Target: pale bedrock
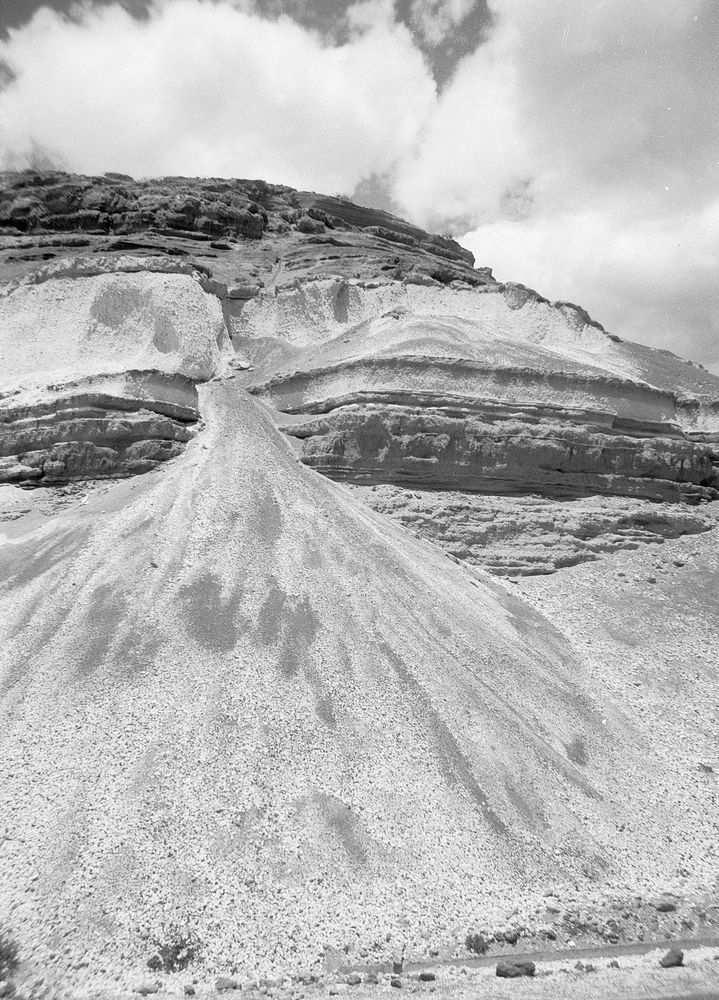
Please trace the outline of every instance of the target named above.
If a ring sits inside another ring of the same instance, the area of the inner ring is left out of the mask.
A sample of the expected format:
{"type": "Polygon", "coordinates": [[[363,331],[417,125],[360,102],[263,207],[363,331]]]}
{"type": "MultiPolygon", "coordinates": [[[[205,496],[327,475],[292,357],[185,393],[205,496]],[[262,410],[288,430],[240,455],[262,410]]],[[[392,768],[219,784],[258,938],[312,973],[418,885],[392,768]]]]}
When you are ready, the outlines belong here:
{"type": "Polygon", "coordinates": [[[15,392],[0,402],[0,482],[37,486],[80,480],[124,477],[148,471],[158,464],[180,454],[184,445],[193,435],[199,417],[195,385],[186,378],[151,372],[132,372],[120,377],[88,379],[63,387],[54,387],[54,391],[15,392]]]}
{"type": "Polygon", "coordinates": [[[339,336],[351,336],[353,340],[371,338],[374,347],[381,349],[406,330],[415,337],[417,322],[452,323],[460,340],[470,345],[487,344],[518,344],[525,348],[538,347],[554,369],[569,361],[601,368],[622,377],[639,378],[639,369],[621,342],[587,317],[583,310],[567,304],[553,304],[524,288],[520,306],[516,297],[518,286],[497,284],[486,269],[474,272],[475,282],[472,288],[464,282],[423,284],[405,280],[409,274],[398,275],[385,270],[370,279],[375,264],[367,246],[357,247],[356,275],[331,271],[339,262],[326,259],[323,271],[306,274],[308,262],[303,252],[295,266],[293,258],[304,248],[293,249],[284,256],[283,267],[275,282],[234,316],[231,332],[233,337],[263,338],[278,337],[298,345],[321,344],[339,336]],[[353,331],[353,326],[370,320],[378,321],[372,330],[353,331]]]}
{"type": "Polygon", "coordinates": [[[406,403],[408,395],[445,396],[459,406],[468,403],[480,406],[484,402],[522,409],[526,406],[538,408],[589,411],[591,416],[601,420],[625,419],[636,424],[666,425],[668,432],[677,432],[675,399],[670,393],[613,376],[590,372],[568,365],[564,372],[492,362],[420,353],[426,345],[417,343],[417,355],[349,360],[337,364],[275,377],[253,391],[270,399],[277,408],[290,413],[322,413],[354,401],[371,402],[375,395],[385,401],[406,403]]]}
{"type": "Polygon", "coordinates": [[[181,374],[196,380],[207,380],[219,371],[226,332],[218,298],[206,293],[192,275],[173,273],[102,273],[87,277],[63,277],[20,286],[0,300],[0,369],[4,388],[24,383],[33,384],[132,369],[150,369],[181,374]]]}
{"type": "Polygon", "coordinates": [[[546,574],[571,565],[596,560],[602,556],[648,543],[661,544],[667,539],[705,532],[715,527],[715,521],[696,509],[629,498],[595,496],[568,501],[536,496],[499,497],[452,491],[419,490],[387,485],[353,487],[370,507],[397,520],[414,534],[437,544],[453,557],[504,576],[546,574]]]}

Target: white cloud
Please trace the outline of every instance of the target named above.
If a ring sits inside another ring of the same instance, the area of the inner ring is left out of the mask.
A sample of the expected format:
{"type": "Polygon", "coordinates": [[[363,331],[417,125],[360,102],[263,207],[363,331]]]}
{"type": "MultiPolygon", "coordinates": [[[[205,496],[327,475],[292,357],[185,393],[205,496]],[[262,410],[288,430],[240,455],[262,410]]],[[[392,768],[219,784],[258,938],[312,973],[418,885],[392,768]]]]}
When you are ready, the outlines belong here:
{"type": "Polygon", "coordinates": [[[719,327],[714,306],[716,275],[719,271],[719,215],[715,200],[719,185],[719,136],[716,96],[719,91],[719,6],[711,0],[584,0],[491,0],[494,25],[487,42],[461,64],[426,125],[413,156],[403,161],[396,175],[394,198],[419,222],[434,228],[449,223],[462,242],[503,279],[524,281],[550,297],[578,301],[619,335],[682,352],[719,368],[719,327]]]}
{"type": "Polygon", "coordinates": [[[434,82],[407,29],[385,16],[369,22],[357,12],[352,37],[346,45],[330,46],[286,17],[271,22],[231,4],[199,0],[159,0],[147,21],[135,21],[119,7],[88,8],[77,24],[44,9],[0,46],[0,54],[16,77],[0,94],[0,149],[16,152],[29,148],[33,140],[58,153],[72,169],[91,173],[114,169],[138,175],[165,174],[252,176],[330,192],[350,190],[369,173],[386,171],[411,148],[436,99],[434,82]]]}
{"type": "Polygon", "coordinates": [[[503,194],[517,184],[527,167],[529,156],[514,114],[515,71],[508,46],[509,38],[502,32],[494,35],[490,41],[461,63],[427,123],[412,155],[405,158],[398,167],[393,195],[413,218],[434,229],[449,225],[456,230],[477,220],[493,218],[498,214],[503,194]]]}

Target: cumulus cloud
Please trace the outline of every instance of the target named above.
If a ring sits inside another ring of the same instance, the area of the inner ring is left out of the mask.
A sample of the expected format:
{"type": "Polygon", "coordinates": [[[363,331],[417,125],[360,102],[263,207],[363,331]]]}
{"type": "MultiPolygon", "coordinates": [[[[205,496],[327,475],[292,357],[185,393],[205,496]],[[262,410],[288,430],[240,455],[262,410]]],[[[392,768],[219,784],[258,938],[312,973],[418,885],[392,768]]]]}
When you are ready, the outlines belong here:
{"type": "Polygon", "coordinates": [[[693,356],[719,370],[719,323],[715,306],[715,275],[719,266],[719,123],[715,98],[719,90],[719,7],[710,0],[582,0],[491,0],[494,25],[485,43],[463,62],[432,113],[413,155],[400,165],[393,194],[406,212],[432,228],[448,226],[502,279],[524,281],[551,297],[579,301],[619,335],[693,356]]]}
{"type": "Polygon", "coordinates": [[[375,0],[357,7],[350,22],[348,41],[334,46],[288,18],[264,19],[242,4],[204,0],[158,0],[143,21],[134,20],[121,6],[87,7],[72,20],[45,9],[0,45],[0,56],[14,76],[0,94],[0,150],[22,152],[35,142],[57,152],[71,168],[89,173],[116,170],[140,175],[167,174],[253,176],[331,192],[350,190],[364,177],[389,170],[413,145],[437,98],[434,81],[407,28],[394,22],[390,4],[375,0]]]}

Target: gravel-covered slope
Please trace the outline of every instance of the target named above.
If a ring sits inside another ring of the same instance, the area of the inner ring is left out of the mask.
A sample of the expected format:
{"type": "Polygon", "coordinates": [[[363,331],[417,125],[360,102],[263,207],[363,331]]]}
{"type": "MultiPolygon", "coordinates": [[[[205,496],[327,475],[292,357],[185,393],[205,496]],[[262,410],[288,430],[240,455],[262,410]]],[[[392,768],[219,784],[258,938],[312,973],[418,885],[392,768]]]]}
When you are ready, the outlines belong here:
{"type": "Polygon", "coordinates": [[[258,403],[227,382],[200,390],[207,426],[172,465],[118,485],[38,527],[21,517],[5,524],[0,547],[2,682],[0,777],[4,839],[0,912],[38,964],[54,976],[85,959],[91,966],[76,977],[138,974],[150,946],[146,937],[174,923],[193,926],[210,968],[284,969],[321,962],[324,945],[389,949],[507,906],[555,884],[652,883],[667,865],[667,855],[654,856],[648,822],[669,822],[655,798],[632,721],[619,704],[596,689],[576,652],[548,621],[495,582],[462,567],[365,508],[351,493],[303,468],[258,403]],[[642,815],[645,826],[629,840],[618,831],[629,817],[642,815]]]}

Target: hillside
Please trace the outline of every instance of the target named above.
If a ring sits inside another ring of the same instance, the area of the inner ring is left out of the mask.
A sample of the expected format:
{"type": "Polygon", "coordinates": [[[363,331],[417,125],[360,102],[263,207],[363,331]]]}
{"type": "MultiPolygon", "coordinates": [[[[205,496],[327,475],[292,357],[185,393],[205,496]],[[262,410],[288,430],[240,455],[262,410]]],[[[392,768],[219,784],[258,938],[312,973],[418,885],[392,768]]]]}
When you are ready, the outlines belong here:
{"type": "Polygon", "coordinates": [[[181,927],[192,933],[201,975],[278,976],[409,955],[462,955],[466,933],[517,926],[522,939],[563,942],[587,933],[629,942],[647,934],[712,929],[717,891],[716,500],[719,496],[719,378],[678,358],[619,340],[571,303],[551,303],[521,285],[499,284],[454,242],[344,201],[259,182],[5,174],[0,204],[0,796],[2,808],[0,921],[17,935],[29,970],[52,983],[92,989],[136,986],[158,946],[181,927]],[[676,907],[656,913],[650,900],[676,893],[676,907]],[[627,917],[596,922],[604,904],[627,917]],[[561,918],[581,909],[583,930],[561,918]],[[546,913],[549,891],[561,902],[546,913]]]}

